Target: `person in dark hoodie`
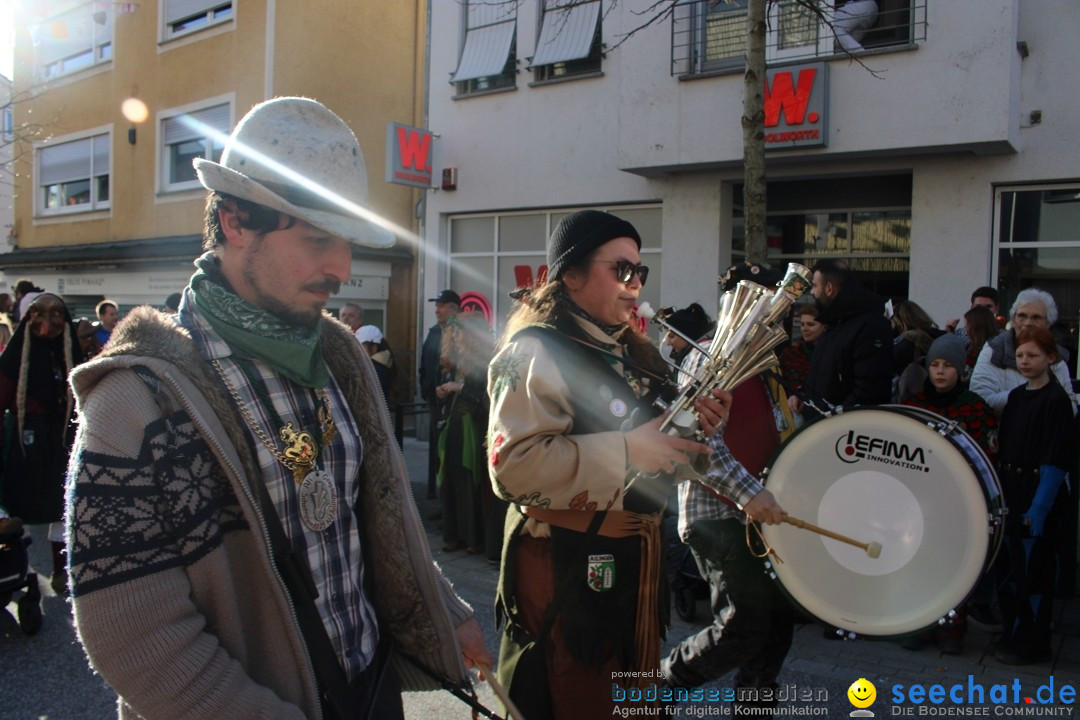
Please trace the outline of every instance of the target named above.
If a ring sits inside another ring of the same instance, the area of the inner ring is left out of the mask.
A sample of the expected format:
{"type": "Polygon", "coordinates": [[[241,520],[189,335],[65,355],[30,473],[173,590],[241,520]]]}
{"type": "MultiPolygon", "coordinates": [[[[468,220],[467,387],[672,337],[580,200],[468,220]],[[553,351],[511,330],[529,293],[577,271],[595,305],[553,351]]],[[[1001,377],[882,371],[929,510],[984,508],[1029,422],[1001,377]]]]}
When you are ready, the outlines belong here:
{"type": "MultiPolygon", "coordinates": [[[[693,303],[685,308],[673,311],[666,321],[685,336],[693,339],[701,345],[708,346],[716,325],[699,303],[693,303]]],[[[700,353],[692,353],[693,348],[691,344],[677,334],[668,330],[663,337],[663,342],[671,347],[671,361],[680,367],[678,382],[680,386],[691,380],[704,358],[700,353]]]]}
{"type": "Polygon", "coordinates": [[[800,394],[799,410],[807,421],[817,418],[829,406],[847,407],[888,403],[891,398],[891,381],[894,362],[892,329],[884,314],[884,299],[858,285],[846,263],[836,260],[824,260],[814,264],[811,292],[819,309],[819,320],[829,327],[818,341],[813,354],[806,384],[800,394]]]}
{"type": "Polygon", "coordinates": [[[50,583],[55,593],[62,595],[67,593],[67,574],[63,527],[65,470],[75,433],[74,399],[67,383],[68,374],[81,361],[79,343],[69,310],[60,296],[42,292],[31,300],[11,340],[0,355],[0,438],[6,439],[0,502],[12,515],[20,517],[27,524],[49,524],[48,537],[52,545],[53,572],[50,583]]]}

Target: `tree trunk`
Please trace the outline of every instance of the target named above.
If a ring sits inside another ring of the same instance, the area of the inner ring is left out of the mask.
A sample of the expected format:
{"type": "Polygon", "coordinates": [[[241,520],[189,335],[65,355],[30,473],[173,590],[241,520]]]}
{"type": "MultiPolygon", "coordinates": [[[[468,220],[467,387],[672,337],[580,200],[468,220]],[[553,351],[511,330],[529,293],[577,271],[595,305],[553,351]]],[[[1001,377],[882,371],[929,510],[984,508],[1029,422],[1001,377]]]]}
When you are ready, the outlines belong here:
{"type": "Polygon", "coordinates": [[[764,100],[766,24],[766,10],[767,0],[748,0],[747,23],[748,38],[744,87],[744,111],[741,120],[743,132],[744,158],[744,207],[746,259],[750,262],[767,263],[766,224],[766,177],[764,143],[764,100]]]}

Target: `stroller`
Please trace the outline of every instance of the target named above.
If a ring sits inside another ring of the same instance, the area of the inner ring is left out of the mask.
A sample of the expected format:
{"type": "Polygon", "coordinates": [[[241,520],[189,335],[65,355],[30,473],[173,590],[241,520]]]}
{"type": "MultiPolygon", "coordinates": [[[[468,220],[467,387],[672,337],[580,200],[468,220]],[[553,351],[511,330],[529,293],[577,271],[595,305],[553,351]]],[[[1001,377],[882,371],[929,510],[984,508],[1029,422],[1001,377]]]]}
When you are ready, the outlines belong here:
{"type": "Polygon", "coordinates": [[[41,596],[36,573],[29,572],[29,560],[28,547],[32,542],[20,524],[16,525],[8,521],[9,529],[0,533],[0,608],[5,607],[17,591],[23,592],[17,603],[18,620],[22,632],[27,635],[34,635],[41,629],[43,617],[41,602],[41,596]]]}

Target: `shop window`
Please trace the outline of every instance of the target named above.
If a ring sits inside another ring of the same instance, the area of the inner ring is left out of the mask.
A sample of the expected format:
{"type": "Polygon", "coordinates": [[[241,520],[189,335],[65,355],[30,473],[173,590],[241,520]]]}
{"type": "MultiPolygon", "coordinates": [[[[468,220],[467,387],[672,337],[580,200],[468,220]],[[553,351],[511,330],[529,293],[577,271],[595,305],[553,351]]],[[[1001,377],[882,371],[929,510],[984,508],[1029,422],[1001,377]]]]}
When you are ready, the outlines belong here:
{"type": "Polygon", "coordinates": [[[181,191],[200,188],[193,165],[193,159],[200,158],[217,161],[223,152],[224,140],[231,128],[231,105],[226,102],[184,112],[163,115],[160,120],[160,166],[162,170],[160,185],[161,192],[181,191]]]}
{"type": "Polygon", "coordinates": [[[599,0],[544,0],[542,21],[535,54],[531,59],[531,67],[537,82],[598,73],[601,68],[602,51],[601,14],[601,4],[599,0]]]}
{"type": "MultiPolygon", "coordinates": [[[[804,213],[771,213],[767,216],[766,237],[769,264],[782,269],[789,261],[811,267],[821,259],[843,259],[859,275],[861,283],[884,297],[902,298],[907,296],[911,229],[911,213],[909,208],[875,210],[867,209],[804,213]]],[[[732,248],[734,262],[744,261],[746,251],[744,218],[741,209],[737,209],[734,216],[732,248]]]]}
{"type": "Polygon", "coordinates": [[[1054,330],[1060,343],[1071,351],[1070,366],[1075,377],[1076,360],[1080,346],[1078,331],[1080,324],[1080,185],[1044,185],[1035,187],[999,188],[995,193],[995,246],[997,287],[1001,296],[999,306],[1006,315],[1018,292],[1029,287],[1038,287],[1050,293],[1058,306],[1059,318],[1054,330]]]}
{"type": "Polygon", "coordinates": [[[79,5],[34,26],[31,31],[35,50],[35,65],[37,77],[42,80],[51,80],[112,61],[113,9],[111,3],[92,2],[79,5]]]}
{"type": "Polygon", "coordinates": [[[111,132],[107,132],[64,141],[53,141],[35,148],[35,165],[37,177],[35,210],[39,216],[82,212],[105,209],[111,207],[110,186],[110,158],[111,132]]]}
{"type": "MultiPolygon", "coordinates": [[[[743,66],[747,45],[747,0],[679,0],[672,10],[671,73],[682,76],[738,69],[743,66]]],[[[815,59],[846,54],[836,39],[835,19],[842,10],[829,2],[820,3],[821,10],[817,11],[796,0],[778,0],[768,3],[766,58],[768,63],[815,59]]],[[[856,32],[859,41],[848,49],[854,53],[907,45],[926,38],[927,0],[879,0],[877,13],[870,27],[856,32]]]]}
{"type": "Polygon", "coordinates": [[[462,2],[465,32],[458,67],[452,75],[451,81],[455,86],[459,97],[498,89],[515,87],[516,83],[516,34],[517,2],[488,3],[470,0],[466,0],[462,2]]]}
{"type": "Polygon", "coordinates": [[[234,2],[221,2],[221,0],[164,0],[162,15],[162,36],[164,40],[177,38],[232,21],[234,17],[234,2]]]}

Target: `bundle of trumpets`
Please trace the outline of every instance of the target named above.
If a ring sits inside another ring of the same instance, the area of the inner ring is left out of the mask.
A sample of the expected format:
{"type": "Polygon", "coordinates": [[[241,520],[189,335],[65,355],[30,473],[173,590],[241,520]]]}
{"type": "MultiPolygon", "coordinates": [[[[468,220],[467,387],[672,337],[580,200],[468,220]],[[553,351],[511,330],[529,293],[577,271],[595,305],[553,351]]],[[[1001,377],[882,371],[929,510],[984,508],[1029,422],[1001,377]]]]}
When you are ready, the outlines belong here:
{"type": "Polygon", "coordinates": [[[782,324],[791,305],[809,289],[811,273],[805,266],[790,262],[784,277],[774,290],[745,280],[740,281],[733,290],[723,293],[719,301],[717,327],[708,348],[698,345],[695,339],[687,337],[669,324],[664,316],[656,312],[645,302],[638,307],[638,315],[654,321],[666,330],[675,333],[706,356],[695,374],[675,399],[663,409],[670,411],[660,428],[670,434],[691,437],[699,434],[699,423],[693,405],[696,399],[707,395],[717,388],[729,391],[747,379],[779,364],[773,350],[789,338],[782,324]]]}

